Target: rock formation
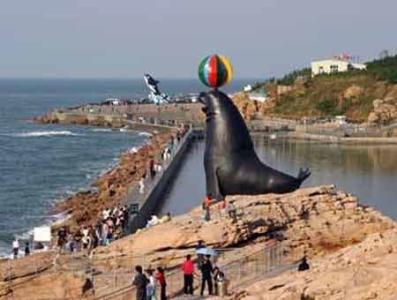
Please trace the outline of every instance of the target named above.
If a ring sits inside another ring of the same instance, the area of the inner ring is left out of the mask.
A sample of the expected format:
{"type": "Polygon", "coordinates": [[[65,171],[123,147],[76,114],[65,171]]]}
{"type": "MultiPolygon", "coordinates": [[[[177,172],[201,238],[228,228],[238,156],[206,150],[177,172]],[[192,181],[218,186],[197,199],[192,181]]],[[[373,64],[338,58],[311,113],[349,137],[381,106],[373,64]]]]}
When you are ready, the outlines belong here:
{"type": "Polygon", "coordinates": [[[368,118],[368,122],[370,123],[374,123],[382,125],[384,125],[396,120],[397,118],[397,102],[392,101],[388,101],[377,99],[373,101],[373,111],[369,114],[368,118]]]}
{"type": "Polygon", "coordinates": [[[311,269],[304,272],[290,271],[276,277],[257,282],[235,294],[233,299],[246,299],[255,300],[264,299],[268,300],[275,299],[279,300],[294,299],[349,299],[353,300],[372,299],[396,299],[397,295],[397,229],[392,229],[382,233],[375,233],[369,236],[362,242],[340,250],[328,256],[310,261],[311,269]]]}
{"type": "Polygon", "coordinates": [[[0,287],[0,295],[6,295],[11,288],[16,298],[33,290],[45,293],[50,298],[52,283],[47,279],[54,271],[54,263],[57,271],[54,284],[62,283],[64,290],[76,291],[85,279],[84,273],[74,272],[75,278],[71,274],[71,269],[83,271],[89,265],[95,269],[95,280],[98,293],[105,293],[114,287],[107,285],[109,274],[119,273],[118,282],[122,281],[129,285],[133,264],[156,267],[160,265],[169,270],[177,267],[187,253],[191,253],[200,239],[211,247],[232,249],[221,256],[220,264],[264,248],[269,241],[278,240],[282,246],[286,261],[295,262],[305,253],[313,265],[313,270],[303,274],[290,273],[258,283],[246,290],[242,290],[233,297],[255,297],[253,299],[267,299],[268,295],[276,295],[272,299],[283,299],[281,295],[293,295],[288,300],[301,293],[300,285],[313,288],[302,292],[311,295],[318,295],[310,291],[318,291],[319,295],[327,290],[337,291],[341,284],[337,282],[338,275],[352,283],[351,266],[378,264],[384,266],[380,273],[373,272],[369,280],[365,275],[365,268],[359,270],[356,276],[358,282],[382,281],[382,287],[393,284],[381,279],[377,274],[385,274],[387,279],[393,279],[396,272],[392,270],[397,260],[394,256],[396,235],[394,222],[373,209],[360,205],[354,196],[337,190],[332,185],[301,189],[292,193],[279,195],[273,194],[253,196],[232,196],[226,198],[228,202],[234,202],[237,209],[237,222],[222,214],[216,205],[211,208],[211,222],[203,222],[201,208],[196,208],[184,215],[175,217],[169,222],[145,229],[116,241],[105,247],[99,247],[92,253],[90,258],[80,254],[78,263],[69,255],[58,255],[50,253],[44,268],[34,276],[26,271],[31,264],[30,258],[7,262],[0,262],[0,269],[5,270],[10,266],[14,275],[12,281],[7,281],[6,272],[2,272],[3,283],[0,287]],[[386,265],[381,261],[382,255],[387,258],[386,265]],[[325,283],[320,285],[323,277],[325,283]]]}

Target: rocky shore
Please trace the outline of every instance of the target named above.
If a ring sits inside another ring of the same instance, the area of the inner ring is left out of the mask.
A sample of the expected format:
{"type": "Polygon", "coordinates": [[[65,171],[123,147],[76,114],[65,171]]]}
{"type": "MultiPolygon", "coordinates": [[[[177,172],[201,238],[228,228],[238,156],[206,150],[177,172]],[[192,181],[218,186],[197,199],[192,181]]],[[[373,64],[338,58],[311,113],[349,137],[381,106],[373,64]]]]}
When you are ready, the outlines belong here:
{"type": "Polygon", "coordinates": [[[161,153],[174,134],[176,130],[169,129],[161,132],[155,131],[151,131],[151,136],[147,144],[143,146],[135,153],[127,151],[121,155],[119,162],[115,167],[98,178],[92,185],[94,189],[78,193],[68,198],[56,203],[53,209],[55,213],[66,213],[70,217],[64,222],[57,224],[57,227],[62,226],[67,226],[72,232],[77,230],[81,224],[88,225],[94,225],[103,209],[110,207],[115,207],[120,204],[123,204],[126,199],[128,190],[135,186],[143,175],[146,174],[149,162],[152,159],[160,161],[161,153]]]}
{"type": "MultiPolygon", "coordinates": [[[[222,214],[216,206],[212,206],[212,218],[210,222],[203,222],[201,209],[197,208],[184,215],[176,217],[169,222],[145,229],[116,241],[108,246],[95,249],[90,256],[83,253],[78,257],[50,252],[44,254],[39,258],[38,272],[33,272],[31,267],[33,256],[15,261],[0,262],[1,272],[0,296],[12,295],[19,300],[29,293],[31,299],[69,297],[75,299],[83,298],[81,290],[89,269],[94,279],[96,296],[106,294],[120,287],[129,285],[132,274],[132,267],[136,264],[153,267],[164,266],[168,274],[178,267],[186,253],[192,253],[199,240],[203,240],[209,246],[226,250],[217,263],[221,266],[264,248],[270,243],[276,243],[281,246],[284,263],[295,262],[306,254],[312,267],[308,272],[288,271],[268,280],[264,274],[247,287],[234,283],[231,298],[238,299],[299,299],[303,296],[321,299],[343,299],[343,293],[347,293],[349,299],[389,299],[380,297],[386,295],[397,296],[395,264],[397,264],[396,247],[397,232],[393,221],[371,208],[360,205],[356,197],[338,190],[333,185],[309,188],[304,188],[288,194],[278,195],[239,196],[227,197],[227,202],[233,202],[237,209],[237,222],[222,214]],[[118,274],[116,287],[108,284],[109,274],[118,274]],[[359,298],[365,293],[373,298],[359,298]]],[[[131,291],[116,299],[127,299],[132,296],[131,291]]],[[[178,285],[173,292],[180,290],[178,285]]]]}

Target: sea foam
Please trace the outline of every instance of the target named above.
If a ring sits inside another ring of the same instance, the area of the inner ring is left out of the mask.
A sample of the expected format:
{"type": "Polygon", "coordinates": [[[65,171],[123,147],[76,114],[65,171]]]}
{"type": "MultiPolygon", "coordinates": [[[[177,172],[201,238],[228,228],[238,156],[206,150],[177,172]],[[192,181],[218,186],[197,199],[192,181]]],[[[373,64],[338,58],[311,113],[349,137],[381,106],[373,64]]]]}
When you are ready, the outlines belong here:
{"type": "Polygon", "coordinates": [[[19,137],[40,137],[59,136],[79,136],[82,134],[78,134],[70,131],[64,130],[62,131],[38,131],[26,132],[20,133],[10,134],[10,136],[19,137]]]}

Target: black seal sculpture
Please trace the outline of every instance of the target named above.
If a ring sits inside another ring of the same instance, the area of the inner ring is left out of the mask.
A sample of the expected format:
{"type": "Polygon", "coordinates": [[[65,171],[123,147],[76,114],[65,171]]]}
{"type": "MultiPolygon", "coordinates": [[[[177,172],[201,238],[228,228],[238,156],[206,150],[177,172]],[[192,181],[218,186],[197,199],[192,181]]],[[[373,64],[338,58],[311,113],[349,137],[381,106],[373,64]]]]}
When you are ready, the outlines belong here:
{"type": "MultiPolygon", "coordinates": [[[[227,195],[250,195],[272,193],[286,193],[298,189],[303,181],[310,176],[310,171],[306,169],[300,169],[298,176],[294,177],[271,168],[260,161],[256,153],[247,127],[238,109],[227,95],[217,90],[217,82],[223,84],[219,73],[223,57],[217,59],[215,55],[204,59],[208,61],[208,66],[201,62],[199,72],[200,78],[205,84],[214,88],[209,92],[199,94],[199,101],[204,105],[203,110],[206,116],[206,141],[204,157],[204,163],[206,182],[206,193],[208,198],[220,201],[227,195]],[[211,85],[211,74],[214,84],[211,85]],[[205,75],[210,79],[206,81],[205,75]]],[[[230,65],[225,71],[231,70],[230,65]]]]}
{"type": "Polygon", "coordinates": [[[270,193],[285,193],[293,191],[300,187],[301,183],[310,175],[310,171],[300,169],[298,176],[294,177],[276,170],[262,163],[255,152],[251,138],[246,125],[240,113],[229,97],[222,92],[214,90],[207,93],[200,93],[200,100],[204,105],[203,110],[206,116],[206,143],[204,157],[204,164],[206,179],[206,191],[208,196],[217,200],[223,200],[226,195],[250,195],[270,193]]]}

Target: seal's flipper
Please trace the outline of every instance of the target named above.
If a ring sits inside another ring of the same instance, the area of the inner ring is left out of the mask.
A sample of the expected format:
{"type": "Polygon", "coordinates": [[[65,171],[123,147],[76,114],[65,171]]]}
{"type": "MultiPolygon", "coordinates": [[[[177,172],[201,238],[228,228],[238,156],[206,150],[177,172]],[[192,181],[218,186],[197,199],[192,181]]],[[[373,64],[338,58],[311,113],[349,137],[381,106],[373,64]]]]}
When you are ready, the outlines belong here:
{"type": "Polygon", "coordinates": [[[309,168],[304,169],[300,168],[299,171],[297,179],[301,182],[301,183],[311,175],[311,172],[309,168]]]}

